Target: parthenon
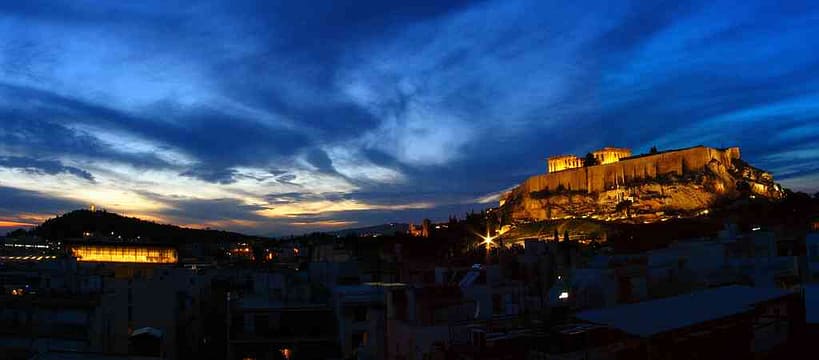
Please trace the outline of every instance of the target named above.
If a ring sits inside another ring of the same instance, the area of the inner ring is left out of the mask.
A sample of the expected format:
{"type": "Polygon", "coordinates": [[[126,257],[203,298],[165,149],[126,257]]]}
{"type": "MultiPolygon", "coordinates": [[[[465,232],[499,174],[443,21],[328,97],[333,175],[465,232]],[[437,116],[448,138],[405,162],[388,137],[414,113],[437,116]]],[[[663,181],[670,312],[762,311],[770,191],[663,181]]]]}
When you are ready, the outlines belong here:
{"type": "MultiPolygon", "coordinates": [[[[569,169],[579,168],[584,166],[584,159],[574,155],[559,155],[547,158],[547,164],[548,172],[551,173],[569,169]]],[[[630,157],[632,153],[630,149],[626,148],[609,147],[605,147],[591,153],[600,165],[613,163],[619,161],[620,159],[630,157]]]]}

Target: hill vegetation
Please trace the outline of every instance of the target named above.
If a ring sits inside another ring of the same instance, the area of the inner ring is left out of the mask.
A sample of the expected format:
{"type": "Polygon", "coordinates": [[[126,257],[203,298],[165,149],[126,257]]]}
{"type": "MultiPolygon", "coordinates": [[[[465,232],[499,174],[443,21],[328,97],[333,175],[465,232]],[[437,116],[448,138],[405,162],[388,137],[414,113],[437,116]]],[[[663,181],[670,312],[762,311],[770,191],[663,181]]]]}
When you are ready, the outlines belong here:
{"type": "Polygon", "coordinates": [[[77,239],[88,237],[104,240],[137,240],[145,242],[179,243],[253,240],[254,237],[232,232],[206,229],[194,229],[165,224],[161,224],[132,217],[128,217],[105,211],[76,210],[48,220],[30,231],[30,234],[43,238],[55,241],[77,239]]]}

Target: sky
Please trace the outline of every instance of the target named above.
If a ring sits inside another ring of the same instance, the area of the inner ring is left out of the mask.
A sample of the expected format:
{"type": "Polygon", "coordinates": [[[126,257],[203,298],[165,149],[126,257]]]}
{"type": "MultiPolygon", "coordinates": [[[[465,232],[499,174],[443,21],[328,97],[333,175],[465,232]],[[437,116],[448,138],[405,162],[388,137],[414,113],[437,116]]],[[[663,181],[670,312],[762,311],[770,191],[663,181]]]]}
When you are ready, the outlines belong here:
{"type": "Polygon", "coordinates": [[[545,156],[561,153],[582,154],[602,146],[629,146],[636,153],[697,145],[741,147],[743,159],[770,172],[786,187],[811,193],[819,191],[819,7],[814,1],[453,1],[431,0],[397,1],[137,1],[0,1],[0,230],[33,225],[56,215],[90,205],[163,223],[233,230],[251,234],[289,234],[399,222],[419,222],[426,217],[438,220],[495,205],[499,194],[532,175],[545,172],[545,156]]]}

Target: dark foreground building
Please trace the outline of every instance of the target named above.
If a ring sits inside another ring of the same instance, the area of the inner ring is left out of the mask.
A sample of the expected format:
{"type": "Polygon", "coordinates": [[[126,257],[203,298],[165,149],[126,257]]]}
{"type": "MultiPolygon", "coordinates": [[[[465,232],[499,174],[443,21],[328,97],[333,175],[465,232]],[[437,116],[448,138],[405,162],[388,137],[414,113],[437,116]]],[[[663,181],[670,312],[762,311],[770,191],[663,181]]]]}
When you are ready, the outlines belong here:
{"type": "Polygon", "coordinates": [[[706,290],[678,296],[603,309],[585,311],[575,315],[579,320],[612,328],[622,333],[621,346],[607,347],[611,351],[605,358],[678,359],[707,359],[718,358],[725,359],[756,358],[775,354],[785,348],[792,337],[803,329],[805,316],[801,294],[773,288],[755,288],[735,285],[706,290]]]}

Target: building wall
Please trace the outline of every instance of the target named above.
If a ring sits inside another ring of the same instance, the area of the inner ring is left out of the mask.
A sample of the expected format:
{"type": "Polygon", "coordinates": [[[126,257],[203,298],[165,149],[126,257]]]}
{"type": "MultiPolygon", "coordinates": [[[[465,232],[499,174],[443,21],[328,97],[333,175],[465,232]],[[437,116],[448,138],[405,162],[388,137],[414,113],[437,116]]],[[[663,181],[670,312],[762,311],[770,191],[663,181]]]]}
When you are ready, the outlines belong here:
{"type": "Polygon", "coordinates": [[[593,152],[594,157],[598,160],[600,164],[607,164],[617,162],[622,158],[630,157],[632,154],[630,149],[622,148],[612,148],[608,147],[597,151],[593,152]]]}
{"type": "Polygon", "coordinates": [[[26,299],[4,296],[0,300],[0,359],[6,359],[8,355],[2,351],[32,351],[36,352],[57,351],[76,351],[99,352],[103,350],[101,344],[102,340],[108,336],[102,329],[102,314],[98,311],[96,296],[50,296],[28,295],[26,299]]]}
{"type": "Polygon", "coordinates": [[[722,150],[701,146],[691,148],[643,156],[624,159],[613,163],[567,170],[558,172],[532,176],[522,184],[522,190],[526,193],[545,190],[556,190],[561,186],[568,190],[594,192],[602,191],[630,181],[653,178],[658,175],[671,174],[680,175],[688,171],[703,169],[714,158],[727,166],[740,157],[739,148],[734,147],[722,150]]]}
{"type": "Polygon", "coordinates": [[[196,345],[200,344],[203,331],[198,306],[210,282],[210,276],[199,274],[190,269],[156,265],[106,264],[107,268],[113,270],[116,275],[103,279],[103,286],[106,293],[101,304],[105,315],[104,327],[112,334],[107,343],[103,344],[106,352],[127,353],[130,331],[145,327],[152,327],[162,331],[162,350],[166,359],[175,359],[184,358],[179,350],[191,347],[190,341],[195,337],[196,345]],[[184,334],[177,333],[180,328],[184,328],[184,334]]]}

